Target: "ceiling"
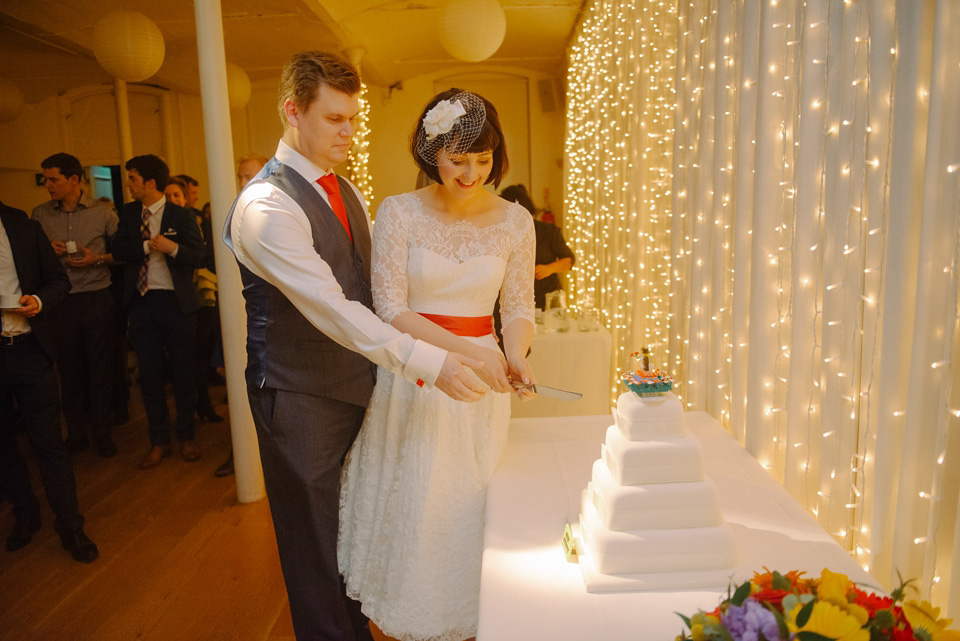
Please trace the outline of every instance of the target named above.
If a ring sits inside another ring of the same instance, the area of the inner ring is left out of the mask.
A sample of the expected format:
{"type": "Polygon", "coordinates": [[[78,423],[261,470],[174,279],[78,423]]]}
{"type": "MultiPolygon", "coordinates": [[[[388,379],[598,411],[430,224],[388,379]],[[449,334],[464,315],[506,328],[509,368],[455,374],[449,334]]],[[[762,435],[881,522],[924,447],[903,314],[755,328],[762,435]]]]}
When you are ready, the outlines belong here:
{"type": "MultiPolygon", "coordinates": [[[[442,48],[436,30],[441,0],[221,0],[226,59],[242,67],[253,81],[276,78],[291,54],[307,48],[340,51],[359,46],[365,51],[360,70],[368,83],[385,87],[414,76],[469,64],[456,60],[442,48]]],[[[92,52],[93,27],[101,16],[113,10],[134,10],[145,14],[156,23],[165,37],[166,57],[159,72],[145,82],[199,94],[196,33],[193,0],[0,0],[0,76],[14,81],[30,104],[79,86],[112,82],[111,76],[101,69],[92,52]]],[[[491,58],[478,65],[514,66],[561,76],[565,68],[565,51],[583,0],[502,0],[508,26],[503,44],[491,58]]]]}

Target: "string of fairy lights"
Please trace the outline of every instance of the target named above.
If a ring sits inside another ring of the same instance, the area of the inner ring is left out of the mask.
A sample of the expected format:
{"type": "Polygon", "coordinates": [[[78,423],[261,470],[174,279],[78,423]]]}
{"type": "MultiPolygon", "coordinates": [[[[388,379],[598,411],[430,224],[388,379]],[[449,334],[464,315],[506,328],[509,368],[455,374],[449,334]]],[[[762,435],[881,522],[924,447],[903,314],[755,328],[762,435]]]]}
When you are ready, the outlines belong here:
{"type": "MultiPolygon", "coordinates": [[[[569,235],[577,260],[573,297],[575,305],[599,307],[613,334],[616,366],[625,367],[624,354],[649,345],[673,376],[686,407],[714,414],[867,570],[877,565],[886,584],[898,569],[921,580],[921,594],[936,597],[944,572],[936,538],[940,530],[952,532],[941,516],[949,462],[960,446],[947,437],[960,415],[949,399],[953,337],[960,334],[957,267],[960,262],[960,235],[937,255],[944,319],[924,317],[931,339],[898,316],[885,324],[883,314],[901,302],[884,296],[913,295],[913,285],[885,268],[885,261],[908,241],[891,230],[891,210],[902,220],[904,197],[890,198],[892,188],[903,192],[910,179],[895,175],[895,122],[902,11],[918,11],[890,0],[870,3],[847,0],[766,0],[762,3],[686,0],[635,6],[596,0],[587,3],[569,51],[565,199],[569,235]],[[925,341],[931,360],[917,385],[940,384],[933,408],[908,414],[902,376],[888,367],[917,367],[917,356],[880,342],[894,321],[903,334],[892,342],[925,341]],[[916,452],[936,451],[919,480],[895,477],[877,462],[878,440],[885,439],[885,461],[898,456],[905,421],[928,434],[916,452]],[[875,494],[918,485],[916,506],[875,494]],[[910,523],[890,524],[902,513],[927,515],[910,523]],[[913,551],[900,549],[903,532],[912,532],[913,551]]],[[[929,109],[928,76],[912,81],[918,109],[929,109]]],[[[956,186],[959,161],[948,159],[944,180],[956,186]]],[[[947,226],[960,233],[960,198],[956,219],[947,226]]],[[[929,47],[930,37],[913,45],[929,47]]]]}
{"type": "Polygon", "coordinates": [[[369,121],[370,111],[369,92],[366,84],[361,82],[360,103],[360,109],[356,121],[356,129],[348,155],[347,161],[348,165],[348,177],[359,190],[367,203],[372,203],[374,196],[372,178],[369,168],[370,125],[369,121]]]}
{"type": "MultiPolygon", "coordinates": [[[[645,3],[635,8],[607,0],[586,5],[580,25],[570,47],[567,80],[566,188],[564,198],[568,235],[577,260],[571,297],[574,308],[598,308],[613,337],[615,369],[632,367],[627,355],[643,346],[650,347],[664,365],[668,357],[666,292],[670,270],[669,239],[670,234],[675,53],[675,4],[668,2],[645,3]]],[[[611,380],[611,399],[619,392],[615,373],[611,380]]]]}

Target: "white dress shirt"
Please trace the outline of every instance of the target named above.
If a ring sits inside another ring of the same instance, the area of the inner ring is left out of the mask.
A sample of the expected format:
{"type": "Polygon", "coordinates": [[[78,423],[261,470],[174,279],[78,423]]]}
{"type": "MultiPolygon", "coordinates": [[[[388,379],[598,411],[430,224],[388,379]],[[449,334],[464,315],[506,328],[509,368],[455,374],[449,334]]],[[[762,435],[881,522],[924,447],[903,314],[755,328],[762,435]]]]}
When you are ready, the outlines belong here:
{"type": "MultiPolygon", "coordinates": [[[[162,252],[150,250],[147,239],[143,241],[144,252],[148,255],[147,290],[174,290],[173,279],[165,259],[167,255],[162,252]]],[[[165,197],[161,197],[157,202],[146,208],[152,213],[147,222],[149,233],[151,238],[161,233],[161,225],[166,201],[165,197]]],[[[169,255],[176,257],[179,247],[169,255]]]]}
{"type": "MultiPolygon", "coordinates": [[[[224,228],[224,242],[230,247],[241,264],[279,289],[313,325],[331,339],[411,382],[422,380],[425,385],[433,387],[447,354],[445,350],[414,338],[383,322],[360,302],[347,300],[331,269],[314,248],[311,226],[301,207],[292,197],[265,181],[253,180],[243,189],[224,228]]],[[[327,173],[280,140],[276,154],[278,160],[298,173],[310,183],[328,204],[328,196],[316,180],[327,173]]],[[[368,221],[369,217],[365,201],[355,186],[351,185],[358,197],[368,221]]]]}
{"type": "MultiPolygon", "coordinates": [[[[12,250],[7,233],[1,221],[0,223],[0,294],[22,296],[22,291],[17,273],[12,250]]],[[[2,329],[0,333],[4,336],[14,336],[30,332],[31,328],[26,317],[13,312],[0,312],[0,318],[2,318],[2,329]]]]}

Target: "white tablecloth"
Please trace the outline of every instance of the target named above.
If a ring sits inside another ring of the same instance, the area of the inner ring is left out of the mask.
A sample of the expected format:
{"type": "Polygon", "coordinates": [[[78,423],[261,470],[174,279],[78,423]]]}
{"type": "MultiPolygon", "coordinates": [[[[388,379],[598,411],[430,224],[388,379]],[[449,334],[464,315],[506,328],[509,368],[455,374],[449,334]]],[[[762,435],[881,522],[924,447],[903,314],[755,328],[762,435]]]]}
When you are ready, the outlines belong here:
{"type": "MultiPolygon", "coordinates": [[[[714,608],[725,594],[717,590],[587,594],[578,565],[566,562],[560,544],[564,523],[577,523],[580,495],[589,480],[592,463],[598,457],[604,430],[612,422],[609,416],[513,420],[507,450],[489,488],[480,600],[479,641],[638,641],[672,641],[683,626],[675,612],[689,614],[714,608]]],[[[706,472],[719,487],[723,515],[734,531],[740,555],[740,565],[731,573],[738,584],[766,566],[784,572],[798,568],[817,578],[824,567],[847,574],[852,579],[875,587],[876,583],[816,522],[720,425],[703,412],[686,413],[686,424],[703,445],[706,472]]]]}
{"type": "Polygon", "coordinates": [[[559,416],[575,416],[604,414],[610,412],[611,335],[605,328],[584,332],[578,331],[576,320],[571,320],[571,329],[567,332],[547,333],[539,323],[532,341],[529,359],[538,383],[548,386],[582,393],[583,397],[576,402],[565,401],[540,395],[531,401],[521,402],[514,395],[511,408],[513,418],[559,416]]]}

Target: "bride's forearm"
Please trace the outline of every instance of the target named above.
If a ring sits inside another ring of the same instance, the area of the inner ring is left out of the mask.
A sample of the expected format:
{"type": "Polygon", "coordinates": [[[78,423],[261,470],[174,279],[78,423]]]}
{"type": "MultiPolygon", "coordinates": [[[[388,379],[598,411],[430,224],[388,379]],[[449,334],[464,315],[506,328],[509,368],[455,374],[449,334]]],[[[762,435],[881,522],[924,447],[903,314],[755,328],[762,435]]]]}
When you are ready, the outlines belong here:
{"type": "Polygon", "coordinates": [[[416,338],[432,344],[448,351],[456,352],[483,361],[479,346],[453,334],[415,312],[407,311],[395,316],[391,323],[395,328],[416,338]]]}
{"type": "Polygon", "coordinates": [[[504,351],[507,358],[510,362],[525,358],[529,348],[535,329],[534,324],[527,320],[522,318],[517,318],[509,323],[503,330],[504,351]]]}

